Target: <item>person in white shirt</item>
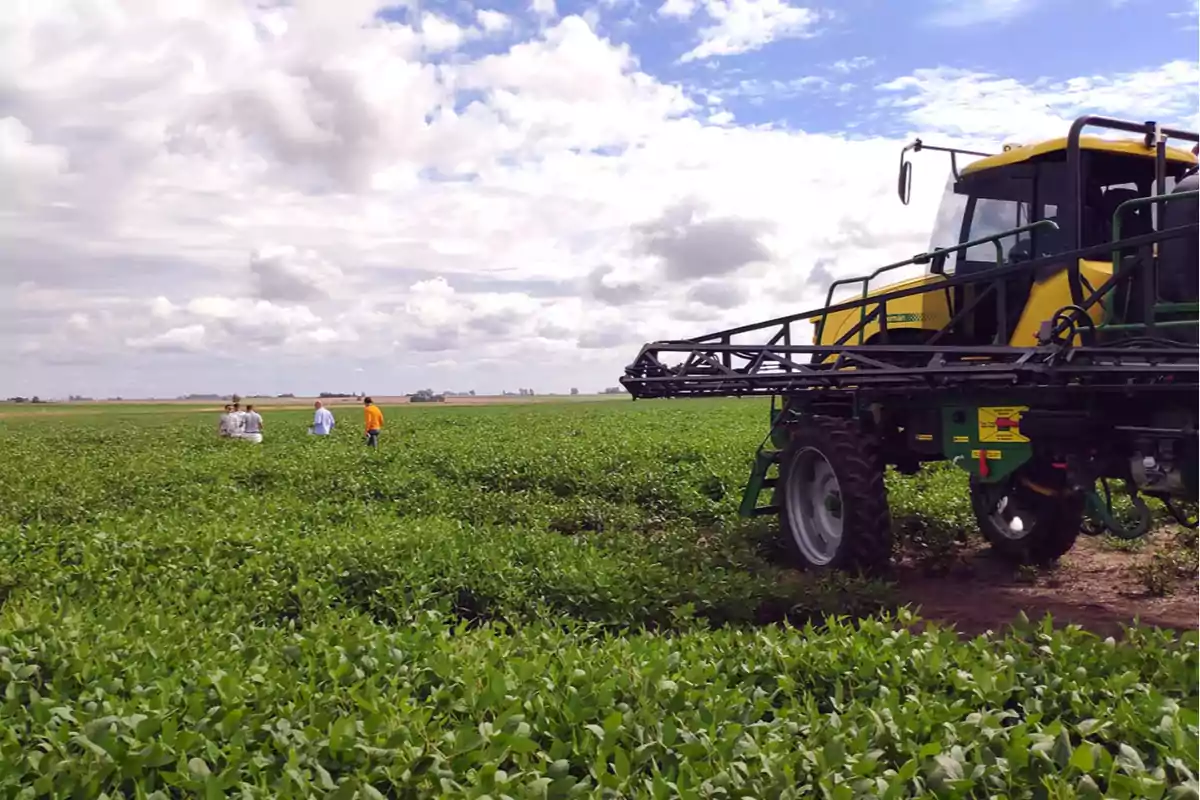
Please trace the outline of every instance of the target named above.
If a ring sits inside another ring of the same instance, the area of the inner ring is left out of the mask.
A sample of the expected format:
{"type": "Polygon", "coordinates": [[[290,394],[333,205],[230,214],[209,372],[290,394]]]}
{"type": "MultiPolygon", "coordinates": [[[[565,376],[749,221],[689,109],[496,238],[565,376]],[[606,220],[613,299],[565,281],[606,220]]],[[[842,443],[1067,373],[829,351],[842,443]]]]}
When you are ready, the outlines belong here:
{"type": "Polygon", "coordinates": [[[231,423],[230,427],[231,431],[231,438],[242,438],[245,424],[245,413],[241,409],[240,402],[235,399],[232,403],[231,423]]]}
{"type": "Polygon", "coordinates": [[[324,408],[322,403],[319,400],[314,403],[314,418],[312,427],[309,428],[309,433],[315,435],[327,435],[331,433],[335,424],[335,420],[332,414],[328,409],[324,408]]]}
{"type": "Polygon", "coordinates": [[[254,410],[254,406],[248,403],[246,409],[243,415],[243,424],[241,438],[256,443],[262,443],[263,420],[260,414],[254,410]]]}
{"type": "Polygon", "coordinates": [[[237,419],[234,414],[233,404],[225,404],[224,411],[220,418],[218,429],[219,435],[224,438],[232,438],[236,436],[237,428],[237,419]]]}

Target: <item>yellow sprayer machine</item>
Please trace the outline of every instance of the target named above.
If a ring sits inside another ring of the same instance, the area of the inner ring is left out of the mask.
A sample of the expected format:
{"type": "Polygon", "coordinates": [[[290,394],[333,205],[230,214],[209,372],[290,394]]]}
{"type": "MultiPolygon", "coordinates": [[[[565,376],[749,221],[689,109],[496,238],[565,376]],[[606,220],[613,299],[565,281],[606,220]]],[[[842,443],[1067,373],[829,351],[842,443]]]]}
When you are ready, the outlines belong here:
{"type": "Polygon", "coordinates": [[[1076,120],[1064,137],[987,154],[913,143],[901,153],[897,192],[908,203],[912,177],[911,152],[948,152],[952,173],[936,219],[932,250],[861,277],[833,282],[823,308],[684,340],[647,343],[620,381],[635,398],[771,395],[770,429],[755,458],[741,507],[744,515],[776,514],[802,566],[875,571],[889,565],[892,544],[884,472],[888,465],[911,474],[927,461],[948,460],[969,473],[971,498],[981,531],[999,553],[1029,564],[1053,560],[1071,548],[1089,516],[1093,526],[1130,539],[1145,533],[1150,517],[1142,496],[1157,498],[1182,524],[1194,526],[1178,506],[1197,499],[1198,291],[1197,132],[1089,115],[1076,120]],[[1141,516],[1133,528],[1126,528],[1113,516],[1109,481],[1121,481],[1141,516]],[[928,268],[917,278],[874,289],[873,280],[912,264],[928,268]],[[834,303],[834,291],[849,285],[858,290],[854,299],[834,303]],[[1109,137],[1083,135],[1086,128],[1107,129],[1109,137]],[[769,506],[758,505],[764,488],[774,492],[769,506]],[[976,157],[960,169],[959,156],[976,157]]]}

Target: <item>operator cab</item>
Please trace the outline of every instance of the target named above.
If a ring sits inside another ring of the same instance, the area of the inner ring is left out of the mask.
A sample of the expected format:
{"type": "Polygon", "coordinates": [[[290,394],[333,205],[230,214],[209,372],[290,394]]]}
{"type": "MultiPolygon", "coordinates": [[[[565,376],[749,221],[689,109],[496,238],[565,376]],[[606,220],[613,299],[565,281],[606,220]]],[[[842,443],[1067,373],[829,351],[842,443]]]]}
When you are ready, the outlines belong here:
{"type": "MultiPolygon", "coordinates": [[[[1039,229],[999,240],[1002,266],[1111,242],[1113,215],[1123,201],[1155,195],[1155,153],[1138,142],[1106,140],[1098,137],[1080,137],[1084,193],[1080,243],[1073,243],[1068,214],[1061,213],[1072,203],[1065,137],[1026,147],[1009,147],[1004,153],[974,161],[948,180],[930,244],[934,247],[950,247],[1045,219],[1055,221],[1060,229],[1039,229]]],[[[995,247],[991,242],[949,256],[943,270],[948,274],[968,274],[998,267],[995,247]]],[[[1123,239],[1152,232],[1151,214],[1147,205],[1127,210],[1122,216],[1120,234],[1123,239]]],[[[1191,153],[1168,147],[1166,182],[1167,192],[1197,161],[1191,153]]]]}
{"type": "MultiPolygon", "coordinates": [[[[932,272],[959,275],[975,274],[1013,264],[1043,259],[1155,231],[1149,204],[1124,209],[1114,230],[1114,213],[1127,200],[1156,195],[1156,152],[1137,141],[1081,137],[1079,141],[1080,169],[1083,190],[1077,231],[1073,223],[1076,211],[1066,137],[1029,146],[1008,147],[1003,153],[974,161],[949,178],[934,227],[930,249],[951,247],[1044,220],[1054,221],[1059,229],[1044,227],[976,245],[933,262],[932,272]]],[[[992,302],[978,302],[976,310],[965,319],[959,333],[970,340],[1007,343],[1020,322],[1035,282],[1063,273],[1072,258],[1042,263],[1034,272],[1014,274],[1005,279],[1003,308],[992,302]]],[[[1167,147],[1165,179],[1168,194],[1197,162],[1188,151],[1167,147]]],[[[951,308],[960,309],[983,297],[987,285],[956,286],[951,308]]],[[[1102,281],[1111,271],[1111,257],[1095,254],[1088,259],[1093,279],[1102,281]]],[[[1122,257],[1135,257],[1136,247],[1121,251],[1122,257]]],[[[1094,288],[1083,278],[1085,292],[1094,288]]]]}

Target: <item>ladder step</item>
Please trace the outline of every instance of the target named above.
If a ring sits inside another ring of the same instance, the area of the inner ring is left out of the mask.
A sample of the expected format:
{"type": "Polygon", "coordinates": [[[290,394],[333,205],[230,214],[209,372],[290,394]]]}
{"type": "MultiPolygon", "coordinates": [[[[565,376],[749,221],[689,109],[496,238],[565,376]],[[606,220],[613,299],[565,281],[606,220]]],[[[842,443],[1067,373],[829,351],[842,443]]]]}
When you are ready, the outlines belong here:
{"type": "Polygon", "coordinates": [[[752,470],[748,481],[744,490],[739,508],[739,515],[744,518],[765,514],[776,513],[769,509],[765,510],[756,509],[759,498],[763,489],[768,488],[775,492],[778,479],[773,477],[767,477],[770,466],[779,462],[780,455],[779,451],[761,448],[756,452],[752,470]]]}
{"type": "Polygon", "coordinates": [[[773,505],[754,508],[753,515],[758,516],[778,515],[780,510],[778,506],[773,505]]]}

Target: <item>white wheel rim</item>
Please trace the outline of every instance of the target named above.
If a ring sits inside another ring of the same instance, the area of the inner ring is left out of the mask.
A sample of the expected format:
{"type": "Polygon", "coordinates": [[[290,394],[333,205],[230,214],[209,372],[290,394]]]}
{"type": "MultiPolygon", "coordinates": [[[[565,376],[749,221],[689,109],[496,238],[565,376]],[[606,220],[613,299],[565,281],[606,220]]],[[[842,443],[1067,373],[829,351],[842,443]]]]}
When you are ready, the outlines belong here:
{"type": "Polygon", "coordinates": [[[831,466],[822,453],[810,446],[801,449],[793,456],[784,495],[790,534],[804,558],[815,565],[828,565],[837,555],[842,538],[843,528],[843,506],[840,485],[831,466]]]}

